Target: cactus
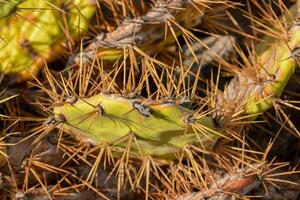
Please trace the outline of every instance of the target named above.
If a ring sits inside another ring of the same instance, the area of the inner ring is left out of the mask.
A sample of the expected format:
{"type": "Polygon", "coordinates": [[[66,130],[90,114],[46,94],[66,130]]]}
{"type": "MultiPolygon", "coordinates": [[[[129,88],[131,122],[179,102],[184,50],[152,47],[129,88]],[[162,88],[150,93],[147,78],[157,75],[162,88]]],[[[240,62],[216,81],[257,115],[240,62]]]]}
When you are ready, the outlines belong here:
{"type": "Polygon", "coordinates": [[[285,16],[282,20],[286,20],[289,27],[288,31],[283,33],[288,35],[288,39],[284,38],[274,38],[270,36],[267,36],[263,39],[269,43],[263,42],[256,47],[256,54],[251,56],[251,61],[246,60],[247,66],[239,72],[233,80],[229,83],[224,92],[219,97],[217,108],[222,113],[221,115],[230,116],[243,110],[243,113],[250,116],[254,119],[260,114],[271,108],[280,97],[284,89],[297,67],[297,55],[294,54],[297,52],[297,46],[299,43],[299,28],[297,24],[297,18],[291,19],[291,16],[296,16],[296,4],[290,10],[290,14],[285,16]],[[232,107],[232,109],[223,109],[226,107],[232,107]],[[240,91],[233,94],[234,90],[240,91]]]}
{"type": "Polygon", "coordinates": [[[8,14],[17,6],[22,6],[22,9],[31,9],[36,12],[25,12],[18,16],[1,17],[0,21],[1,27],[0,37],[3,38],[0,45],[1,49],[0,56],[1,61],[0,69],[1,73],[17,75],[19,81],[31,79],[38,71],[45,61],[50,61],[55,59],[62,51],[61,45],[65,42],[68,37],[70,41],[70,36],[75,38],[86,31],[88,27],[88,21],[94,14],[96,7],[95,5],[88,1],[73,1],[70,8],[68,5],[70,3],[55,0],[51,1],[39,1],[29,0],[27,1],[12,1],[4,2],[4,15],[8,14]],[[61,7],[61,10],[56,9],[61,7]]]}
{"type": "MultiPolygon", "coordinates": [[[[99,94],[84,100],[80,100],[72,105],[68,104],[54,109],[55,117],[62,118],[62,126],[64,131],[75,133],[83,139],[86,135],[95,145],[99,142],[112,142],[124,137],[132,132],[138,139],[146,139],[157,142],[158,144],[171,145],[181,148],[188,144],[197,144],[197,138],[198,136],[198,143],[206,146],[210,144],[209,140],[215,142],[223,133],[219,131],[211,118],[204,116],[200,119],[190,122],[189,119],[193,112],[200,112],[186,109],[173,103],[154,102],[148,103],[144,100],[136,99],[127,100],[121,97],[107,96],[103,94],[99,94]],[[193,130],[192,126],[198,124],[204,129],[204,133],[193,130]],[[86,117],[93,111],[99,114],[91,114],[91,117],[86,117]]],[[[235,102],[233,111],[229,114],[223,112],[221,115],[232,115],[244,109],[244,113],[253,116],[257,116],[272,106],[272,101],[279,97],[284,88],[294,71],[296,66],[295,56],[291,56],[290,48],[294,50],[299,42],[297,36],[299,35],[297,26],[293,26],[290,31],[290,37],[288,42],[278,41],[274,41],[271,47],[257,55],[257,66],[261,66],[258,71],[255,77],[247,76],[248,71],[247,67],[231,81],[218,101],[219,110],[224,110],[231,111],[226,106],[221,103],[226,102],[230,103],[235,102]],[[263,77],[263,82],[263,84],[254,85],[257,77],[263,77]],[[237,92],[234,100],[229,93],[237,92]],[[264,80],[269,78],[270,76],[274,79],[270,81],[264,80]],[[239,92],[232,89],[239,87],[239,92]],[[268,56],[272,54],[271,58],[268,56]]],[[[147,145],[144,144],[145,147],[140,150],[147,152],[147,145]]],[[[158,145],[156,149],[163,154],[164,150],[158,148],[158,145]]],[[[171,153],[175,151],[171,148],[169,151],[165,149],[165,151],[171,153]]],[[[151,152],[146,154],[155,155],[155,153],[151,152]]],[[[149,144],[149,148],[154,148],[149,144]]]]}
{"type": "MultiPolygon", "coordinates": [[[[165,46],[177,40],[176,38],[180,35],[184,35],[186,43],[190,44],[192,40],[197,40],[190,32],[185,29],[188,27],[194,27],[201,23],[202,18],[212,2],[205,4],[200,1],[173,0],[164,2],[158,1],[145,15],[124,21],[116,30],[108,33],[102,32],[95,37],[83,51],[71,57],[68,64],[80,63],[90,61],[97,57],[103,60],[113,61],[118,59],[123,56],[123,48],[130,46],[135,46],[137,52],[143,51],[145,55],[158,53],[163,50],[165,46]]],[[[215,2],[229,6],[233,6],[233,3],[225,1],[223,3],[215,2]]]]}
{"type": "Polygon", "coordinates": [[[19,4],[23,3],[26,0],[7,0],[9,1],[4,0],[0,2],[0,11],[1,15],[0,13],[0,18],[3,18],[8,16],[14,12],[19,4]]]}
{"type": "MultiPolygon", "coordinates": [[[[234,1],[172,0],[150,2],[146,1],[99,1],[96,6],[77,1],[80,10],[87,15],[87,21],[97,9],[98,16],[91,23],[90,31],[101,30],[94,38],[84,36],[80,52],[70,57],[68,66],[62,71],[53,71],[49,62],[57,57],[54,53],[65,40],[72,39],[61,34],[60,11],[45,10],[35,19],[27,18],[43,29],[36,32],[32,23],[26,22],[24,27],[30,27],[28,34],[22,32],[12,13],[22,8],[52,6],[61,8],[61,1],[37,2],[28,0],[4,7],[5,13],[0,20],[5,26],[1,33],[24,34],[29,42],[21,50],[17,39],[13,39],[0,51],[0,55],[8,57],[3,63],[8,66],[6,73],[15,73],[23,80],[28,78],[28,70],[35,74],[41,66],[38,59],[43,57],[49,66],[45,65],[42,71],[21,95],[7,98],[0,107],[5,136],[1,139],[1,170],[5,187],[0,186],[0,193],[7,187],[4,197],[13,199],[18,197],[58,199],[74,198],[125,198],[127,192],[143,195],[145,199],[171,198],[188,199],[196,198],[225,199],[263,192],[280,196],[277,192],[269,192],[275,185],[296,184],[280,176],[295,176],[299,172],[278,158],[270,157],[275,142],[289,146],[278,134],[297,135],[297,129],[286,116],[273,119],[280,125],[270,131],[265,124],[255,124],[254,120],[264,119],[272,123],[268,110],[274,106],[275,112],[279,113],[278,103],[285,104],[297,110],[292,101],[285,102],[279,98],[286,92],[285,88],[297,69],[297,51],[299,30],[297,14],[298,2],[289,10],[281,0],[275,5],[255,0],[247,1],[247,11],[234,1]],[[237,31],[226,24],[217,28],[227,27],[224,39],[214,29],[225,12],[236,26],[240,20],[235,21],[230,9],[240,9],[248,16],[252,32],[237,31]],[[4,63],[23,62],[33,62],[29,68],[14,68],[4,63]],[[202,70],[203,64],[212,71],[212,80],[203,80],[202,70]],[[200,41],[200,31],[218,39],[200,41]],[[233,78],[223,85],[221,79],[230,72],[233,78]],[[225,45],[230,46],[234,59],[222,50],[225,45]],[[245,43],[242,47],[227,41],[234,41],[237,37],[245,43]],[[50,16],[49,21],[58,23],[50,29],[49,24],[41,19],[50,16]],[[205,20],[210,26],[204,30],[198,29],[205,20]],[[257,140],[255,133],[271,133],[257,140]],[[8,48],[19,57],[8,56],[8,48]],[[239,35],[256,40],[249,43],[239,35]],[[274,22],[274,27],[265,24],[267,20],[274,22]],[[212,68],[213,64],[218,66],[217,74],[212,68]],[[282,15],[281,19],[276,16],[279,11],[282,15]],[[259,14],[252,12],[257,7],[259,14]],[[43,40],[46,44],[34,43],[43,40]],[[273,10],[273,6],[277,7],[280,11],[273,10]],[[136,14],[135,9],[143,10],[136,14]],[[101,21],[96,25],[95,20],[101,21]]],[[[65,16],[67,20],[65,27],[74,38],[88,28],[86,22],[78,17],[76,9],[72,7],[65,16]],[[82,32],[72,26],[74,22],[83,23],[82,32]]],[[[290,156],[282,158],[297,163],[290,156]]],[[[296,147],[291,153],[297,154],[296,147]]]]}
{"type": "MultiPolygon", "coordinates": [[[[87,141],[91,140],[93,144],[104,142],[108,142],[112,143],[132,134],[137,138],[137,143],[138,147],[130,147],[138,153],[139,148],[144,155],[163,156],[169,154],[175,153],[181,148],[188,144],[203,144],[207,146],[216,141],[217,136],[214,125],[212,120],[205,116],[198,119],[193,119],[192,116],[193,111],[180,106],[175,103],[169,102],[164,103],[139,99],[127,99],[114,95],[106,95],[101,93],[92,97],[83,99],[71,104],[67,104],[54,108],[55,118],[63,118],[61,128],[67,132],[73,133],[83,140],[88,137],[87,141]],[[202,132],[194,129],[198,126],[203,127],[202,132]]],[[[125,143],[118,145],[126,146],[127,140],[125,143]]]]}

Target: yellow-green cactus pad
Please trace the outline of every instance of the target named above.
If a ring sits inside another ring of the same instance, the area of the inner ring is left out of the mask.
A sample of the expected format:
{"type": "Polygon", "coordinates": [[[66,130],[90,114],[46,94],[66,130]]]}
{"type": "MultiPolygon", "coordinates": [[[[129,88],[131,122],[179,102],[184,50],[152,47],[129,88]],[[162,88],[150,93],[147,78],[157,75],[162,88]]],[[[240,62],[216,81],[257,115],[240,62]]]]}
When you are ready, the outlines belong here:
{"type": "Polygon", "coordinates": [[[214,130],[214,124],[212,120],[206,116],[196,119],[191,118],[193,111],[183,107],[173,102],[168,102],[164,103],[155,101],[140,99],[128,99],[114,95],[99,94],[92,97],[79,100],[73,104],[66,103],[63,105],[54,108],[55,118],[61,119],[60,127],[65,131],[75,135],[78,139],[90,142],[96,145],[105,142],[125,147],[128,141],[123,139],[132,136],[137,140],[131,147],[137,153],[139,149],[144,155],[165,156],[181,151],[184,146],[189,144],[198,145],[203,147],[207,147],[211,145],[220,137],[214,130]]]}
{"type": "Polygon", "coordinates": [[[0,61],[0,72],[7,74],[16,74],[19,81],[28,79],[39,70],[44,61],[44,60],[49,61],[55,59],[62,51],[62,45],[69,39],[77,36],[87,30],[88,26],[88,21],[93,15],[96,9],[96,6],[88,0],[72,0],[68,1],[58,0],[28,0],[22,3],[19,1],[10,1],[14,3],[11,3],[6,4],[1,8],[4,9],[3,16],[9,14],[12,10],[16,10],[16,5],[18,5],[22,11],[22,12],[6,17],[0,18],[0,35],[1,39],[0,44],[0,61]]]}
{"type": "Polygon", "coordinates": [[[0,0],[0,19],[4,17],[6,17],[13,13],[16,9],[18,5],[25,1],[26,0],[0,0]]]}

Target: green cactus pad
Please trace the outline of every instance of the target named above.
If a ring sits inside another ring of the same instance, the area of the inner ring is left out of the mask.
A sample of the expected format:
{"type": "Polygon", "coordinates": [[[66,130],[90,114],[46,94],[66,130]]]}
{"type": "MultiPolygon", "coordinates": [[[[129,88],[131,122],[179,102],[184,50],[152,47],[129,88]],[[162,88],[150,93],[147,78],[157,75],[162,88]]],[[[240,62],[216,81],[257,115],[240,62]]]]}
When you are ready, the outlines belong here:
{"type": "MultiPolygon", "coordinates": [[[[0,42],[0,58],[1,62],[0,67],[0,72],[7,74],[16,74],[20,81],[30,79],[32,75],[36,73],[44,62],[44,60],[49,61],[56,59],[61,53],[63,44],[67,39],[66,35],[75,37],[87,30],[88,26],[88,21],[93,15],[97,7],[88,0],[81,1],[79,0],[70,1],[52,0],[48,1],[44,0],[39,1],[29,0],[21,4],[24,11],[18,15],[12,15],[8,17],[0,18],[0,36],[2,39],[0,42]]],[[[12,4],[4,4],[14,6],[14,7],[3,7],[5,15],[12,11],[19,1],[12,4]]]]}
{"type": "Polygon", "coordinates": [[[1,0],[0,3],[0,19],[8,16],[16,10],[17,6],[27,0],[1,0]]]}
{"type": "MultiPolygon", "coordinates": [[[[96,144],[105,142],[112,143],[116,143],[122,139],[133,135],[136,139],[137,143],[130,148],[136,149],[140,149],[142,153],[146,155],[163,156],[168,156],[173,153],[178,152],[186,145],[190,144],[201,145],[207,147],[214,143],[220,137],[214,130],[214,124],[212,120],[205,116],[194,120],[190,118],[192,111],[174,103],[170,102],[165,103],[139,99],[128,99],[114,95],[99,94],[89,98],[79,100],[73,104],[66,104],[54,108],[54,112],[57,118],[62,118],[62,122],[59,126],[65,131],[75,135],[79,139],[96,144]]],[[[126,142],[120,142],[119,146],[126,146],[126,142]]]]}

